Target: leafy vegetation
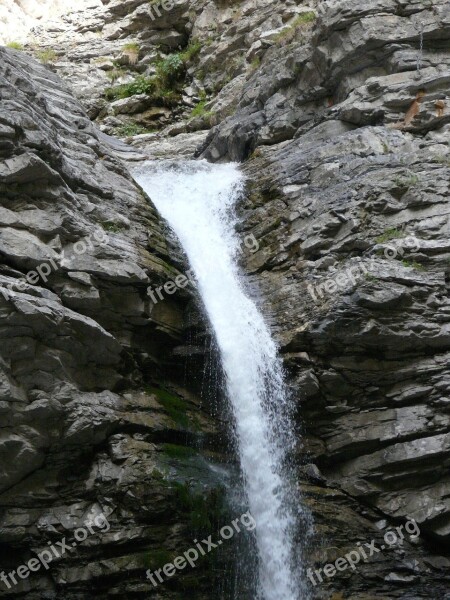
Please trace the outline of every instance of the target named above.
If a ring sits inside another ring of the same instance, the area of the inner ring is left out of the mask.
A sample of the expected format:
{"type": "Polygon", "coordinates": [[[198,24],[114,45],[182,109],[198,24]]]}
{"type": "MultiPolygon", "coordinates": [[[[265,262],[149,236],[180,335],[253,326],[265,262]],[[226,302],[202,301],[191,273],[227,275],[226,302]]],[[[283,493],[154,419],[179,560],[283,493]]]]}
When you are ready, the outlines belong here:
{"type": "Polygon", "coordinates": [[[129,137],[137,135],[147,134],[151,133],[155,133],[156,129],[150,129],[135,123],[131,123],[115,128],[115,134],[121,137],[129,137]]]}
{"type": "Polygon", "coordinates": [[[206,77],[206,74],[203,69],[198,69],[196,73],[197,79],[200,81],[204,81],[206,77]]]}
{"type": "Polygon", "coordinates": [[[418,261],[411,261],[403,260],[402,262],[403,266],[404,266],[408,268],[412,268],[416,270],[423,271],[425,270],[425,268],[422,264],[417,262],[418,261]]]}
{"type": "Polygon", "coordinates": [[[197,57],[200,52],[202,47],[202,43],[197,39],[193,39],[186,49],[181,53],[181,57],[184,63],[190,62],[197,57]]]}
{"type": "Polygon", "coordinates": [[[275,42],[280,43],[288,43],[295,39],[298,33],[302,31],[305,31],[312,27],[313,23],[316,21],[317,17],[316,13],[313,11],[307,11],[296,16],[293,20],[288,27],[282,30],[275,38],[275,42]]]}
{"type": "Polygon", "coordinates": [[[125,228],[121,225],[116,223],[107,222],[105,222],[101,224],[103,229],[109,232],[116,233],[120,232],[125,228]]]}
{"type": "Polygon", "coordinates": [[[306,12],[301,14],[296,17],[292,26],[296,27],[300,25],[308,24],[313,23],[316,21],[317,17],[316,13],[313,11],[308,11],[306,12]]]}
{"type": "Polygon", "coordinates": [[[191,113],[191,118],[201,117],[201,118],[205,119],[209,119],[213,116],[214,112],[206,110],[205,106],[208,100],[204,99],[203,99],[195,106],[191,113]]]}
{"type": "Polygon", "coordinates": [[[156,550],[148,550],[144,555],[143,560],[143,564],[144,568],[149,569],[153,571],[159,568],[161,568],[166,564],[170,563],[173,559],[173,555],[166,550],[162,549],[156,550]]]}
{"type": "Polygon", "coordinates": [[[391,228],[387,230],[383,234],[376,238],[376,243],[381,244],[387,242],[394,239],[400,239],[404,237],[405,237],[405,233],[402,231],[395,228],[391,228]]]}
{"type": "Polygon", "coordinates": [[[52,49],[46,49],[44,50],[40,50],[35,53],[37,59],[41,61],[44,64],[48,64],[53,62],[56,60],[57,56],[56,52],[52,49]]]}
{"type": "Polygon", "coordinates": [[[255,57],[252,61],[250,65],[251,70],[254,71],[258,69],[261,63],[261,61],[259,57],[255,57]]]}
{"type": "Polygon", "coordinates": [[[7,42],[6,47],[9,48],[19,50],[21,50],[21,52],[24,48],[23,44],[22,44],[19,42],[12,41],[8,43],[7,42]]]}
{"type": "MultiPolygon", "coordinates": [[[[113,100],[125,98],[140,94],[145,94],[152,97],[155,104],[160,104],[164,106],[174,106],[180,99],[181,83],[184,79],[188,63],[190,62],[197,56],[201,49],[201,43],[195,39],[183,52],[175,53],[160,59],[155,62],[155,75],[151,76],[140,75],[131,82],[126,84],[109,88],[105,91],[105,95],[108,100],[113,100]]],[[[123,49],[124,53],[139,53],[139,47],[135,44],[127,44],[123,49]]],[[[124,73],[119,70],[114,70],[109,77],[113,81],[124,73]]]]}
{"type": "Polygon", "coordinates": [[[168,56],[167,58],[161,60],[156,63],[156,77],[162,88],[170,88],[184,76],[186,65],[180,53],[176,53],[168,56]]]}
{"type": "Polygon", "coordinates": [[[118,86],[114,88],[108,88],[105,92],[107,99],[112,100],[121,99],[140,94],[146,94],[150,95],[155,89],[156,84],[153,77],[138,76],[132,82],[118,86]]]}
{"type": "Polygon", "coordinates": [[[111,88],[105,89],[105,95],[108,100],[124,99],[139,94],[145,94],[152,97],[155,104],[159,104],[165,106],[173,106],[179,101],[180,95],[178,91],[166,88],[161,83],[161,79],[157,76],[148,77],[142,76],[138,76],[132,82],[111,88]]]}
{"type": "Polygon", "coordinates": [[[128,43],[124,45],[122,49],[125,52],[133,52],[138,53],[140,49],[140,48],[139,44],[135,43],[128,43]]]}

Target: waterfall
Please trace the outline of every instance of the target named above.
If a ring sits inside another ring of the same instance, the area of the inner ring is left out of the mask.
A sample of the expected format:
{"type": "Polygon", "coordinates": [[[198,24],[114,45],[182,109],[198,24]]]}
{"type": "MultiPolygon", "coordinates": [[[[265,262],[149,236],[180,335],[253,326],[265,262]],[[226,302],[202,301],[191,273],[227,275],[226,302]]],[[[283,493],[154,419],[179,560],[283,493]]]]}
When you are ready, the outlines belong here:
{"type": "Polygon", "coordinates": [[[212,165],[202,161],[144,163],[134,173],[135,178],[152,199],[160,213],[172,227],[185,251],[198,284],[199,292],[216,338],[226,379],[228,397],[234,417],[234,432],[250,510],[257,523],[256,538],[260,568],[258,597],[267,600],[305,600],[308,595],[296,574],[292,535],[295,524],[293,512],[288,506],[287,484],[283,466],[286,449],[291,443],[288,403],[282,369],[275,344],[269,329],[255,303],[249,296],[238,266],[238,258],[242,244],[236,231],[234,206],[244,188],[244,178],[235,164],[212,165]]]}

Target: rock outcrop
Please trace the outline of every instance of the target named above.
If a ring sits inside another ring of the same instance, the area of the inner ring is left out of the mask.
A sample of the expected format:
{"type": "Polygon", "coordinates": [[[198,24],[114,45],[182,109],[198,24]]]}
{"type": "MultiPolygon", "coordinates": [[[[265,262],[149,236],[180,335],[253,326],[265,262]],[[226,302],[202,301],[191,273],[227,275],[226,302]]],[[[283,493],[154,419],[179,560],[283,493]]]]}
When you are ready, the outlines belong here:
{"type": "MultiPolygon", "coordinates": [[[[0,181],[1,197],[0,258],[0,387],[1,391],[0,470],[0,572],[10,573],[47,548],[47,543],[73,539],[75,529],[94,525],[94,533],[74,551],[53,561],[51,569],[0,587],[1,598],[91,598],[93,588],[97,598],[147,597],[154,588],[145,576],[146,569],[162,567],[172,555],[191,547],[193,510],[210,519],[219,483],[198,450],[214,440],[216,427],[192,391],[184,389],[179,350],[188,331],[187,321],[195,321],[192,292],[187,291],[171,301],[153,305],[146,290],[177,275],[184,259],[151,204],[95,130],[85,112],[51,71],[19,52],[0,49],[0,181]]],[[[182,578],[160,598],[194,589],[202,597],[202,567],[196,577],[182,578]]]]}
{"type": "MultiPolygon", "coordinates": [[[[306,436],[299,460],[313,462],[320,471],[306,467],[328,491],[336,485],[349,498],[395,522],[415,518],[426,541],[425,552],[448,554],[450,517],[448,468],[450,448],[447,382],[449,377],[448,212],[450,169],[449,133],[450,17],[448,2],[416,3],[413,8],[401,2],[385,2],[367,8],[360,2],[322,2],[309,45],[269,50],[271,59],[245,87],[237,113],[211,130],[202,154],[213,160],[250,158],[244,167],[250,181],[249,193],[241,208],[243,231],[254,233],[261,247],[246,264],[261,292],[288,367],[299,402],[298,412],[306,436]],[[278,77],[268,76],[273,68],[278,77]]],[[[327,582],[336,593],[344,589],[358,599],[364,591],[376,597],[427,598],[422,583],[428,577],[441,576],[436,597],[448,597],[443,576],[448,560],[420,558],[388,566],[396,576],[378,570],[378,564],[360,580],[354,576],[344,583],[327,582]],[[364,577],[373,580],[365,586],[364,577]],[[401,590],[408,580],[408,591],[401,590]]],[[[346,516],[344,525],[326,523],[325,556],[346,527],[358,519],[346,516]]],[[[318,523],[322,525],[319,508],[312,507],[318,523]]],[[[315,557],[318,565],[328,561],[315,557]]]]}
{"type": "MultiPolygon", "coordinates": [[[[435,550],[448,544],[449,507],[448,502],[449,419],[446,394],[449,344],[448,319],[448,217],[446,213],[450,164],[440,153],[448,154],[448,146],[443,146],[437,133],[418,140],[410,134],[379,127],[350,130],[337,122],[326,122],[295,141],[256,152],[260,155],[245,167],[251,181],[251,193],[242,208],[243,227],[260,241],[260,249],[247,265],[262,293],[299,400],[298,412],[305,434],[299,460],[316,463],[328,488],[337,484],[346,495],[376,509],[376,514],[403,522],[413,517],[435,550]]],[[[379,588],[372,582],[367,591],[393,593],[395,585],[379,588]]],[[[412,598],[410,587],[404,598],[412,598]]],[[[334,531],[328,543],[338,537],[334,531]]],[[[351,590],[356,578],[347,583],[351,590]]]]}
{"type": "Polygon", "coordinates": [[[334,119],[356,126],[381,124],[417,133],[425,133],[449,122],[448,98],[449,54],[446,45],[450,28],[448,3],[444,1],[407,3],[395,0],[382,2],[366,7],[366,3],[355,0],[344,2],[331,0],[317,3],[313,18],[300,20],[297,34],[283,43],[272,43],[263,56],[260,67],[244,85],[236,112],[212,129],[203,155],[214,160],[226,157],[235,160],[246,159],[257,146],[270,145],[302,135],[321,121],[334,119]]]}

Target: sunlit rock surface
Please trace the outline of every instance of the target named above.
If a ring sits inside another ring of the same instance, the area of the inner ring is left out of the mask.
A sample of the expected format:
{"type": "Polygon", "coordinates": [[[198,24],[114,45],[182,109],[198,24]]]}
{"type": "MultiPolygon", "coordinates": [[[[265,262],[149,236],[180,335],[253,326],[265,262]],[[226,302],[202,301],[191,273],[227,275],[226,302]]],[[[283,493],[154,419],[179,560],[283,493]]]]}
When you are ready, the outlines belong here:
{"type": "Polygon", "coordinates": [[[74,10],[85,11],[102,5],[100,0],[2,0],[0,7],[0,44],[6,44],[12,42],[24,42],[32,36],[34,27],[41,26],[53,19],[61,19],[68,13],[74,10]]]}

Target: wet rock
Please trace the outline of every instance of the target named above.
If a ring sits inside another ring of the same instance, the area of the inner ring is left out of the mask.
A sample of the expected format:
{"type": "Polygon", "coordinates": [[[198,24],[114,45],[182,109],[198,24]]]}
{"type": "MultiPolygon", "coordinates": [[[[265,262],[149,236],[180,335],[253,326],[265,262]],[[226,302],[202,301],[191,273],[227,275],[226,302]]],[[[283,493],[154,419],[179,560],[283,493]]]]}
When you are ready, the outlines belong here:
{"type": "MultiPolygon", "coordinates": [[[[54,561],[50,569],[22,581],[10,591],[2,586],[0,597],[65,598],[76,600],[89,595],[95,586],[97,597],[126,596],[136,591],[147,597],[153,585],[144,577],[152,554],[184,551],[190,542],[189,515],[177,502],[179,488],[194,479],[206,495],[221,485],[203,457],[190,447],[217,438],[215,423],[200,407],[194,393],[179,387],[166,375],[163,390],[161,372],[182,366],[172,349],[184,339],[189,291],[156,315],[146,293],[148,285],[158,285],[184,266],[180,248],[171,241],[149,198],[137,187],[103,135],[92,126],[85,112],[56,75],[22,53],[0,48],[0,136],[12,144],[0,166],[0,263],[0,410],[1,420],[0,449],[0,570],[9,572],[47,548],[49,542],[73,537],[76,530],[103,514],[109,520],[68,556],[54,561]],[[117,578],[126,571],[127,575],[120,584],[117,578]],[[181,457],[172,460],[170,450],[181,457]]],[[[115,141],[116,151],[136,158],[137,153],[115,141]]],[[[193,589],[187,580],[183,589],[193,589]]]]}

